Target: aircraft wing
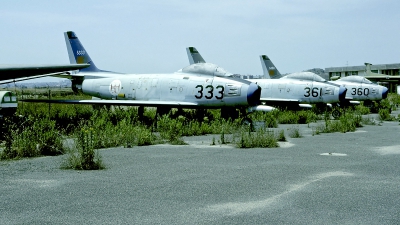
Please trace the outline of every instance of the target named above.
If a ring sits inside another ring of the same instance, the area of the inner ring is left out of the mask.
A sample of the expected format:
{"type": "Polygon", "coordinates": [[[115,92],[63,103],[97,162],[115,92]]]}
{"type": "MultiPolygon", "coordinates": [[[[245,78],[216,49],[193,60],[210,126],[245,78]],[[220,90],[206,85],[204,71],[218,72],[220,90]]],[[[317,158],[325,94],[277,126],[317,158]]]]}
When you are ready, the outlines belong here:
{"type": "MultiPolygon", "coordinates": [[[[56,65],[0,65],[0,81],[8,80],[12,80],[26,77],[41,76],[45,76],[61,74],[67,71],[75,70],[85,68],[91,65],[89,64],[60,64],[56,65]]],[[[37,78],[39,77],[34,77],[37,78]]]]}
{"type": "Polygon", "coordinates": [[[24,99],[19,101],[28,102],[35,102],[48,103],[71,104],[78,104],[101,105],[111,105],[134,106],[140,106],[155,107],[160,106],[181,107],[196,107],[197,103],[190,102],[168,101],[157,101],[151,100],[147,101],[139,100],[103,100],[99,99],[85,100],[61,100],[41,99],[24,99]]]}
{"type": "Polygon", "coordinates": [[[59,72],[57,73],[53,73],[40,75],[25,77],[21,78],[17,78],[8,80],[0,80],[0,84],[4,84],[17,82],[27,80],[39,78],[49,76],[66,75],[67,75],[67,72],[59,72]]]}

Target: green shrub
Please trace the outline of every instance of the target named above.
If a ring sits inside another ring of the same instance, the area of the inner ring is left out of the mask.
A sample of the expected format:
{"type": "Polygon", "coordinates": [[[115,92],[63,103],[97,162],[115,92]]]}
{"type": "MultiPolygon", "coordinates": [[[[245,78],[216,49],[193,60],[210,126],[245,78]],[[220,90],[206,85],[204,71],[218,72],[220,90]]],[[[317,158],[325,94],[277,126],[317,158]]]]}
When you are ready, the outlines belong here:
{"type": "Polygon", "coordinates": [[[239,132],[240,137],[234,139],[234,140],[236,147],[241,148],[272,148],[279,147],[275,136],[273,131],[264,129],[260,129],[255,132],[248,132],[242,129],[240,133],[239,132]]]}
{"type": "Polygon", "coordinates": [[[95,150],[95,140],[96,138],[94,134],[94,130],[92,127],[84,126],[81,130],[77,131],[76,135],[75,148],[70,149],[69,156],[66,161],[61,167],[66,169],[89,170],[96,170],[105,168],[102,162],[101,156],[99,154],[97,150],[95,150]]]}
{"type": "Polygon", "coordinates": [[[277,119],[276,115],[280,114],[278,110],[273,110],[277,112],[255,112],[249,115],[250,119],[253,121],[261,121],[265,122],[265,126],[269,128],[277,128],[278,126],[277,119]]]}
{"type": "Polygon", "coordinates": [[[397,109],[400,104],[400,95],[396,93],[389,93],[388,96],[388,98],[387,98],[389,102],[392,107],[392,108],[397,109]]]}
{"type": "Polygon", "coordinates": [[[355,105],[355,110],[357,111],[362,115],[366,115],[370,113],[370,109],[367,107],[363,105],[357,105],[356,107],[355,105]]]}
{"type": "Polygon", "coordinates": [[[289,136],[292,138],[301,138],[302,136],[300,132],[299,127],[292,127],[289,131],[289,136]]]}
{"type": "Polygon", "coordinates": [[[299,120],[299,116],[293,111],[284,111],[279,114],[278,121],[281,124],[297,124],[299,120]]]}
{"type": "Polygon", "coordinates": [[[381,108],[381,110],[380,108],[378,112],[379,116],[379,119],[382,121],[392,121],[396,119],[390,115],[390,113],[389,109],[385,108],[381,108]]]}
{"type": "Polygon", "coordinates": [[[338,120],[333,120],[333,121],[326,118],[325,119],[325,126],[319,126],[316,128],[316,132],[321,133],[325,133],[340,132],[344,133],[349,132],[354,132],[358,127],[362,127],[362,117],[357,111],[353,111],[349,110],[346,112],[341,114],[341,115],[338,120]]]}
{"type": "Polygon", "coordinates": [[[286,110],[279,113],[278,118],[278,122],[281,124],[306,124],[308,123],[317,121],[319,119],[315,112],[311,110],[290,111],[288,111],[286,110]]]}
{"type": "Polygon", "coordinates": [[[282,141],[283,142],[287,141],[284,133],[284,130],[282,130],[284,129],[280,130],[277,136],[277,141],[282,141]]]}
{"type": "Polygon", "coordinates": [[[1,152],[0,159],[9,159],[25,157],[35,157],[43,155],[56,155],[63,154],[65,150],[62,144],[62,138],[55,125],[55,121],[39,118],[29,117],[20,122],[14,123],[14,121],[7,122],[6,128],[7,130],[5,140],[6,138],[6,146],[3,152],[1,152]]]}
{"type": "Polygon", "coordinates": [[[184,121],[182,118],[177,120],[178,119],[173,119],[169,118],[169,115],[163,115],[158,122],[158,126],[157,130],[158,130],[162,139],[166,140],[170,143],[176,145],[181,145],[186,143],[182,140],[182,134],[188,131],[186,130],[184,125],[184,121]]]}

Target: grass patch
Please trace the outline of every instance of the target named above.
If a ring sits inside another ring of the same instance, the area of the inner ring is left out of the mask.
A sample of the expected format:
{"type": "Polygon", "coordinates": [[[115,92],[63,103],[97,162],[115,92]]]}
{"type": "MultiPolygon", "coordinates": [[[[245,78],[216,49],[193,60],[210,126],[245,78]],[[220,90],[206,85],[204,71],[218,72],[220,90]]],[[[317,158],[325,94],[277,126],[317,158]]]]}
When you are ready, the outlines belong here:
{"type": "Polygon", "coordinates": [[[279,141],[283,142],[287,141],[285,134],[283,129],[279,131],[277,135],[277,141],[279,141]]]}
{"type": "Polygon", "coordinates": [[[357,111],[362,115],[368,115],[370,113],[370,109],[367,107],[361,104],[360,105],[356,105],[355,108],[356,112],[357,111]]]}
{"type": "Polygon", "coordinates": [[[93,170],[104,169],[105,167],[102,162],[101,156],[99,155],[98,150],[95,150],[94,145],[95,147],[95,142],[94,129],[84,126],[81,130],[77,132],[76,137],[75,148],[69,150],[69,156],[66,161],[62,164],[61,168],[67,169],[86,170],[93,170]]]}
{"type": "Polygon", "coordinates": [[[396,120],[396,118],[390,114],[390,110],[386,108],[380,108],[378,112],[380,122],[381,121],[392,121],[396,120]]]}
{"type": "Polygon", "coordinates": [[[5,130],[4,134],[5,145],[4,149],[0,154],[0,159],[16,159],[24,157],[34,157],[46,155],[47,156],[63,154],[65,151],[62,144],[62,138],[55,125],[55,121],[46,119],[38,119],[31,117],[20,119],[24,121],[15,122],[14,120],[6,120],[4,126],[5,130]]]}
{"type": "Polygon", "coordinates": [[[290,111],[286,110],[284,111],[273,111],[274,114],[277,119],[279,124],[307,124],[312,122],[316,122],[319,118],[317,114],[314,111],[310,110],[290,111]]]}
{"type": "Polygon", "coordinates": [[[324,125],[320,125],[316,127],[316,134],[323,133],[341,132],[343,133],[350,132],[354,132],[358,127],[362,127],[362,116],[356,111],[346,111],[348,112],[342,114],[339,118],[338,120],[333,120],[333,121],[327,118],[325,118],[325,123],[324,125]]]}
{"type": "Polygon", "coordinates": [[[299,127],[297,127],[293,126],[290,130],[289,128],[289,137],[294,138],[301,138],[302,136],[301,132],[300,131],[299,127]]]}
{"type": "Polygon", "coordinates": [[[241,132],[239,132],[239,137],[234,140],[236,147],[241,148],[274,148],[279,147],[278,143],[273,131],[272,130],[264,129],[260,129],[255,132],[248,132],[245,130],[241,130],[241,132]]]}

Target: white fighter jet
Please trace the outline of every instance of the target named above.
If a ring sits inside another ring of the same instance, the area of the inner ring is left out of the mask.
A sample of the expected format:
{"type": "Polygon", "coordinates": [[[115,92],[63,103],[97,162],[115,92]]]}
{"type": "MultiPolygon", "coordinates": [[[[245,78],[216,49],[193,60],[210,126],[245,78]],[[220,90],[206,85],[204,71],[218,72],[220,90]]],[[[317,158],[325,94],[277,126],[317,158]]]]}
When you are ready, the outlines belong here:
{"type": "MultiPolygon", "coordinates": [[[[301,79],[289,77],[282,79],[246,79],[259,85],[262,89],[260,101],[267,105],[280,107],[281,108],[295,109],[302,108],[312,108],[310,104],[323,103],[331,103],[343,101],[346,94],[346,88],[342,87],[339,85],[330,83],[320,77],[317,76],[312,79],[301,79]]],[[[205,65],[211,66],[212,64],[206,62],[195,47],[186,48],[189,60],[192,65],[202,66],[205,65]]],[[[234,74],[224,71],[221,76],[231,76],[234,74]]],[[[263,60],[261,61],[264,72],[266,67],[263,60]]]]}
{"type": "Polygon", "coordinates": [[[261,89],[257,84],[241,79],[220,76],[216,73],[220,67],[215,67],[192,65],[186,67],[174,73],[164,74],[122,74],[101,70],[96,67],[89,55],[73,32],[66,32],[65,35],[71,63],[87,63],[91,66],[80,70],[76,73],[68,76],[75,84],[75,88],[81,88],[82,92],[93,97],[91,100],[57,100],[35,99],[28,99],[23,101],[32,102],[63,103],[72,104],[86,104],[139,106],[139,114],[143,114],[143,107],[157,107],[157,111],[165,112],[166,109],[175,108],[186,108],[203,109],[220,108],[222,115],[235,115],[238,108],[244,115],[254,111],[271,111],[271,107],[260,105],[260,99],[261,89]]]}
{"type": "MultiPolygon", "coordinates": [[[[341,102],[342,105],[359,104],[359,101],[370,101],[381,100],[387,98],[388,92],[388,88],[377,84],[373,83],[366,78],[362,76],[348,76],[332,81],[328,82],[339,85],[347,88],[346,101],[341,102]]],[[[323,79],[315,73],[309,72],[300,72],[289,74],[283,77],[272,62],[266,55],[263,55],[259,58],[265,63],[264,76],[265,78],[278,79],[296,78],[305,80],[306,79],[323,79]]]]}

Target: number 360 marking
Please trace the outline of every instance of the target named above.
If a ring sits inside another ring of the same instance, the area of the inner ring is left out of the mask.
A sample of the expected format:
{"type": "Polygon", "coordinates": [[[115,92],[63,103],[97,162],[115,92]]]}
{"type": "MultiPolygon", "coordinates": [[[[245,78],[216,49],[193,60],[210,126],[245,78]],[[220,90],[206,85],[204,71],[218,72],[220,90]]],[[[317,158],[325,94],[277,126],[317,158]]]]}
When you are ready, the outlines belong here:
{"type": "MultiPolygon", "coordinates": [[[[205,92],[204,97],[207,99],[212,99],[214,96],[213,91],[214,91],[214,87],[212,85],[208,85],[204,87],[203,85],[198,85],[194,88],[198,89],[197,94],[194,96],[198,99],[201,99],[203,96],[203,90],[206,89],[205,92]]],[[[219,85],[215,87],[215,89],[219,90],[217,93],[220,95],[215,95],[215,98],[218,99],[223,99],[224,86],[220,85],[219,85]]]]}
{"type": "Polygon", "coordinates": [[[365,94],[363,95],[368,96],[369,94],[369,90],[368,88],[362,89],[364,88],[357,88],[359,89],[355,88],[352,88],[352,90],[351,94],[354,95],[361,95],[365,94]]]}

